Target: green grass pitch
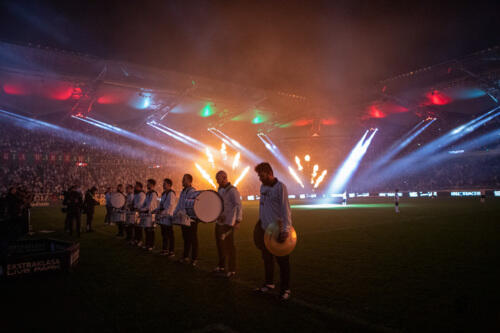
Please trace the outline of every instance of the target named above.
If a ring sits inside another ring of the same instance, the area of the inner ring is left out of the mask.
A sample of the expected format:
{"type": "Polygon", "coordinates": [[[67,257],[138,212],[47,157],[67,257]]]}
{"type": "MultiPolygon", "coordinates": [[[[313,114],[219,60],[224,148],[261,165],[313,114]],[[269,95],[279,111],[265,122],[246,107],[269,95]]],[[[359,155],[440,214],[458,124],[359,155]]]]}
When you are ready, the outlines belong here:
{"type": "MultiPolygon", "coordinates": [[[[254,202],[244,203],[244,222],[236,237],[239,270],[237,278],[230,281],[212,276],[210,272],[216,262],[213,225],[199,225],[200,266],[196,268],[181,265],[160,256],[126,245],[123,239],[115,238],[116,227],[103,225],[103,208],[99,206],[95,219],[95,233],[82,233],[80,262],[74,272],[0,282],[2,301],[2,329],[10,328],[16,331],[49,332],[132,332],[181,331],[207,332],[366,331],[486,331],[500,328],[500,199],[490,199],[483,205],[476,199],[402,199],[400,214],[395,214],[392,201],[368,199],[351,203],[346,207],[316,209],[294,202],[292,213],[299,240],[292,257],[292,300],[284,304],[271,297],[254,295],[250,289],[262,283],[263,269],[259,253],[253,245],[252,232],[258,216],[258,204],[254,202]]],[[[35,208],[32,212],[33,231],[56,230],[48,237],[70,239],[62,231],[64,217],[58,208],[35,208]]],[[[182,241],[180,230],[176,230],[176,254],[181,255],[182,241]]],[[[156,251],[160,245],[160,234],[156,232],[156,251]]]]}

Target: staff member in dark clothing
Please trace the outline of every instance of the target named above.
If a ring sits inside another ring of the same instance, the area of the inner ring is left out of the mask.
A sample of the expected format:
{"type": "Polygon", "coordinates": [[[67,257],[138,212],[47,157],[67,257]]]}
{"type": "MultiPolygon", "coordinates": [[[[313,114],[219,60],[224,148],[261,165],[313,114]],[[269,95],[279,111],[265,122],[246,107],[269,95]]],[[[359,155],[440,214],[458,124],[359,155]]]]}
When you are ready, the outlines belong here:
{"type": "Polygon", "coordinates": [[[73,221],[76,221],[76,233],[78,237],[80,237],[81,219],[81,215],[83,203],[82,193],[78,191],[76,186],[72,186],[68,191],[63,204],[67,206],[67,221],[69,229],[69,234],[72,235],[73,229],[73,221]]]}
{"type": "Polygon", "coordinates": [[[93,220],[95,211],[95,206],[99,206],[99,202],[96,197],[97,188],[94,186],[86,191],[85,196],[84,205],[84,209],[87,216],[86,219],[86,231],[89,232],[93,232],[92,225],[93,220]]]}

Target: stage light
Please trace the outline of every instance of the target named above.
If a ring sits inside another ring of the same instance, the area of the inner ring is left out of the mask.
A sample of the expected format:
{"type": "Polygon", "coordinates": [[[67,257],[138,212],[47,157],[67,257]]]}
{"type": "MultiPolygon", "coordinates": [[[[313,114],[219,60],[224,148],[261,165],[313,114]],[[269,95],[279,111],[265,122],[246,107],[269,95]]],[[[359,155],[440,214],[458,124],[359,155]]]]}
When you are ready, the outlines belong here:
{"type": "Polygon", "coordinates": [[[120,154],[124,154],[125,151],[128,156],[135,158],[142,159],[148,158],[148,154],[141,150],[128,145],[118,144],[74,130],[70,130],[53,124],[23,116],[0,109],[0,116],[11,122],[16,126],[32,131],[33,130],[38,130],[71,142],[78,144],[88,144],[106,151],[114,152],[120,154]]]}
{"type": "Polygon", "coordinates": [[[202,176],[214,189],[218,189],[217,188],[215,184],[208,173],[197,163],[195,163],[196,168],[197,168],[202,175],[202,176]]]}
{"type": "Polygon", "coordinates": [[[306,154],[308,155],[305,155],[304,160],[307,162],[309,162],[311,158],[310,155],[306,154]]]}
{"type": "Polygon", "coordinates": [[[192,155],[186,153],[152,140],[120,128],[103,122],[90,117],[78,116],[70,116],[73,118],[84,122],[119,135],[152,147],[165,151],[173,153],[179,156],[185,156],[189,159],[193,157],[192,155]]]}
{"type": "Polygon", "coordinates": [[[213,115],[215,113],[210,103],[207,103],[204,108],[200,111],[200,115],[203,117],[209,117],[213,115]]]}
{"type": "Polygon", "coordinates": [[[235,186],[237,186],[244,178],[247,174],[250,169],[250,168],[248,165],[243,171],[242,173],[235,182],[234,185],[235,186]]]}
{"type": "Polygon", "coordinates": [[[158,126],[153,123],[149,122],[148,121],[147,125],[161,132],[162,133],[167,135],[187,145],[192,146],[188,141],[158,126]]]}
{"type": "Polygon", "coordinates": [[[371,135],[366,139],[369,132],[368,130],[364,133],[363,137],[358,142],[353,149],[336,173],[330,186],[329,192],[337,193],[344,191],[346,185],[349,181],[357,169],[372,140],[378,129],[374,129],[371,135]]]}
{"type": "MultiPolygon", "coordinates": [[[[441,150],[445,149],[454,142],[462,138],[471,132],[463,129],[471,128],[475,129],[490,120],[499,115],[500,113],[495,113],[500,107],[495,108],[484,114],[466,123],[447,133],[435,140],[427,144],[416,151],[396,161],[377,173],[377,177],[370,178],[370,184],[373,186],[385,182],[396,175],[398,175],[403,171],[406,173],[413,173],[431,165],[441,162],[451,156],[447,151],[437,153],[441,150]]],[[[461,148],[465,151],[476,149],[482,145],[498,140],[497,130],[462,144],[461,148]]]]}
{"type": "Polygon", "coordinates": [[[177,138],[182,138],[182,140],[178,140],[184,143],[189,142],[188,145],[190,145],[196,149],[200,150],[198,151],[202,151],[205,149],[206,145],[195,139],[185,134],[175,130],[155,121],[151,121],[147,123],[149,124],[147,125],[152,124],[163,129],[162,133],[168,134],[168,133],[163,132],[166,131],[172,134],[169,134],[169,135],[177,139],[177,138]]]}
{"type": "Polygon", "coordinates": [[[145,97],[144,100],[142,108],[144,109],[149,107],[150,105],[150,97],[145,97]]]}

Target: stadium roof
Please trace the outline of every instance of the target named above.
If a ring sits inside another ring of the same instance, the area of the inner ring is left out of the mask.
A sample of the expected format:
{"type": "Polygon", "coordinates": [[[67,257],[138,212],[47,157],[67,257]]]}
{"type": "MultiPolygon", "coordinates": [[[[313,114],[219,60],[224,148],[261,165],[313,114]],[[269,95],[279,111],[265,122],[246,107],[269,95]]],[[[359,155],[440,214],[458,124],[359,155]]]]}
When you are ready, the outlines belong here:
{"type": "Polygon", "coordinates": [[[147,119],[161,118],[179,128],[195,128],[222,127],[231,122],[233,131],[253,125],[256,130],[277,130],[282,133],[311,134],[311,129],[328,133],[328,129],[350,129],[358,124],[371,125],[380,122],[408,125],[414,123],[416,119],[430,115],[441,117],[469,117],[498,103],[500,81],[500,48],[495,47],[461,58],[415,70],[375,83],[370,87],[358,87],[344,100],[323,94],[303,96],[300,92],[272,91],[124,62],[102,59],[92,56],[52,49],[36,45],[23,45],[2,42],[0,46],[0,105],[11,110],[55,121],[77,113],[97,115],[101,119],[112,123],[135,127],[143,125],[147,119]]]}

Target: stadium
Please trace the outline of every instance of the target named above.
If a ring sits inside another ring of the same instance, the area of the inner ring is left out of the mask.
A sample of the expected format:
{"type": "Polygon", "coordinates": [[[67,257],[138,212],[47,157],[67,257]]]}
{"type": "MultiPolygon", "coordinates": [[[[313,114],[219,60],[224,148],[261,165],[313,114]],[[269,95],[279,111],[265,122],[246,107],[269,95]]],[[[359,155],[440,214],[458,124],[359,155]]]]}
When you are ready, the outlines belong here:
{"type": "MultiPolygon", "coordinates": [[[[0,288],[4,306],[3,328],[20,331],[136,331],[224,332],[339,331],[497,331],[500,327],[500,270],[497,259],[500,248],[500,58],[498,21],[472,5],[453,9],[447,17],[429,17],[431,27],[445,20],[449,30],[439,32],[449,43],[438,47],[430,42],[436,30],[421,31],[411,26],[427,15],[426,9],[416,6],[412,15],[398,6],[293,4],[282,12],[270,4],[260,7],[236,2],[230,9],[221,4],[146,4],[141,9],[156,20],[143,19],[131,3],[110,16],[127,15],[130,24],[113,26],[99,9],[80,3],[82,14],[55,1],[44,5],[12,2],[3,6],[0,40],[0,142],[1,247],[0,288]],[[375,41],[386,47],[385,53],[368,55],[375,41]],[[154,51],[136,51],[149,43],[168,43],[154,51]],[[195,28],[201,15],[208,12],[214,20],[195,28]],[[149,41],[141,33],[161,28],[171,35],[151,32],[149,41]],[[262,17],[262,27],[246,25],[255,17],[262,17]],[[458,43],[465,20],[472,26],[458,43]],[[328,28],[337,29],[331,40],[322,34],[328,28]],[[319,53],[331,55],[338,64],[329,64],[319,53]],[[346,29],[328,18],[345,19],[346,29]],[[65,20],[72,20],[67,31],[59,29],[65,20]],[[384,39],[370,29],[385,30],[384,39]],[[294,31],[297,21],[304,25],[301,32],[294,31]],[[92,40],[100,35],[106,47],[92,40]],[[93,18],[108,32],[98,31],[93,18]],[[392,45],[401,41],[402,52],[392,45]]],[[[496,5],[484,7],[494,14],[496,5]]]]}

